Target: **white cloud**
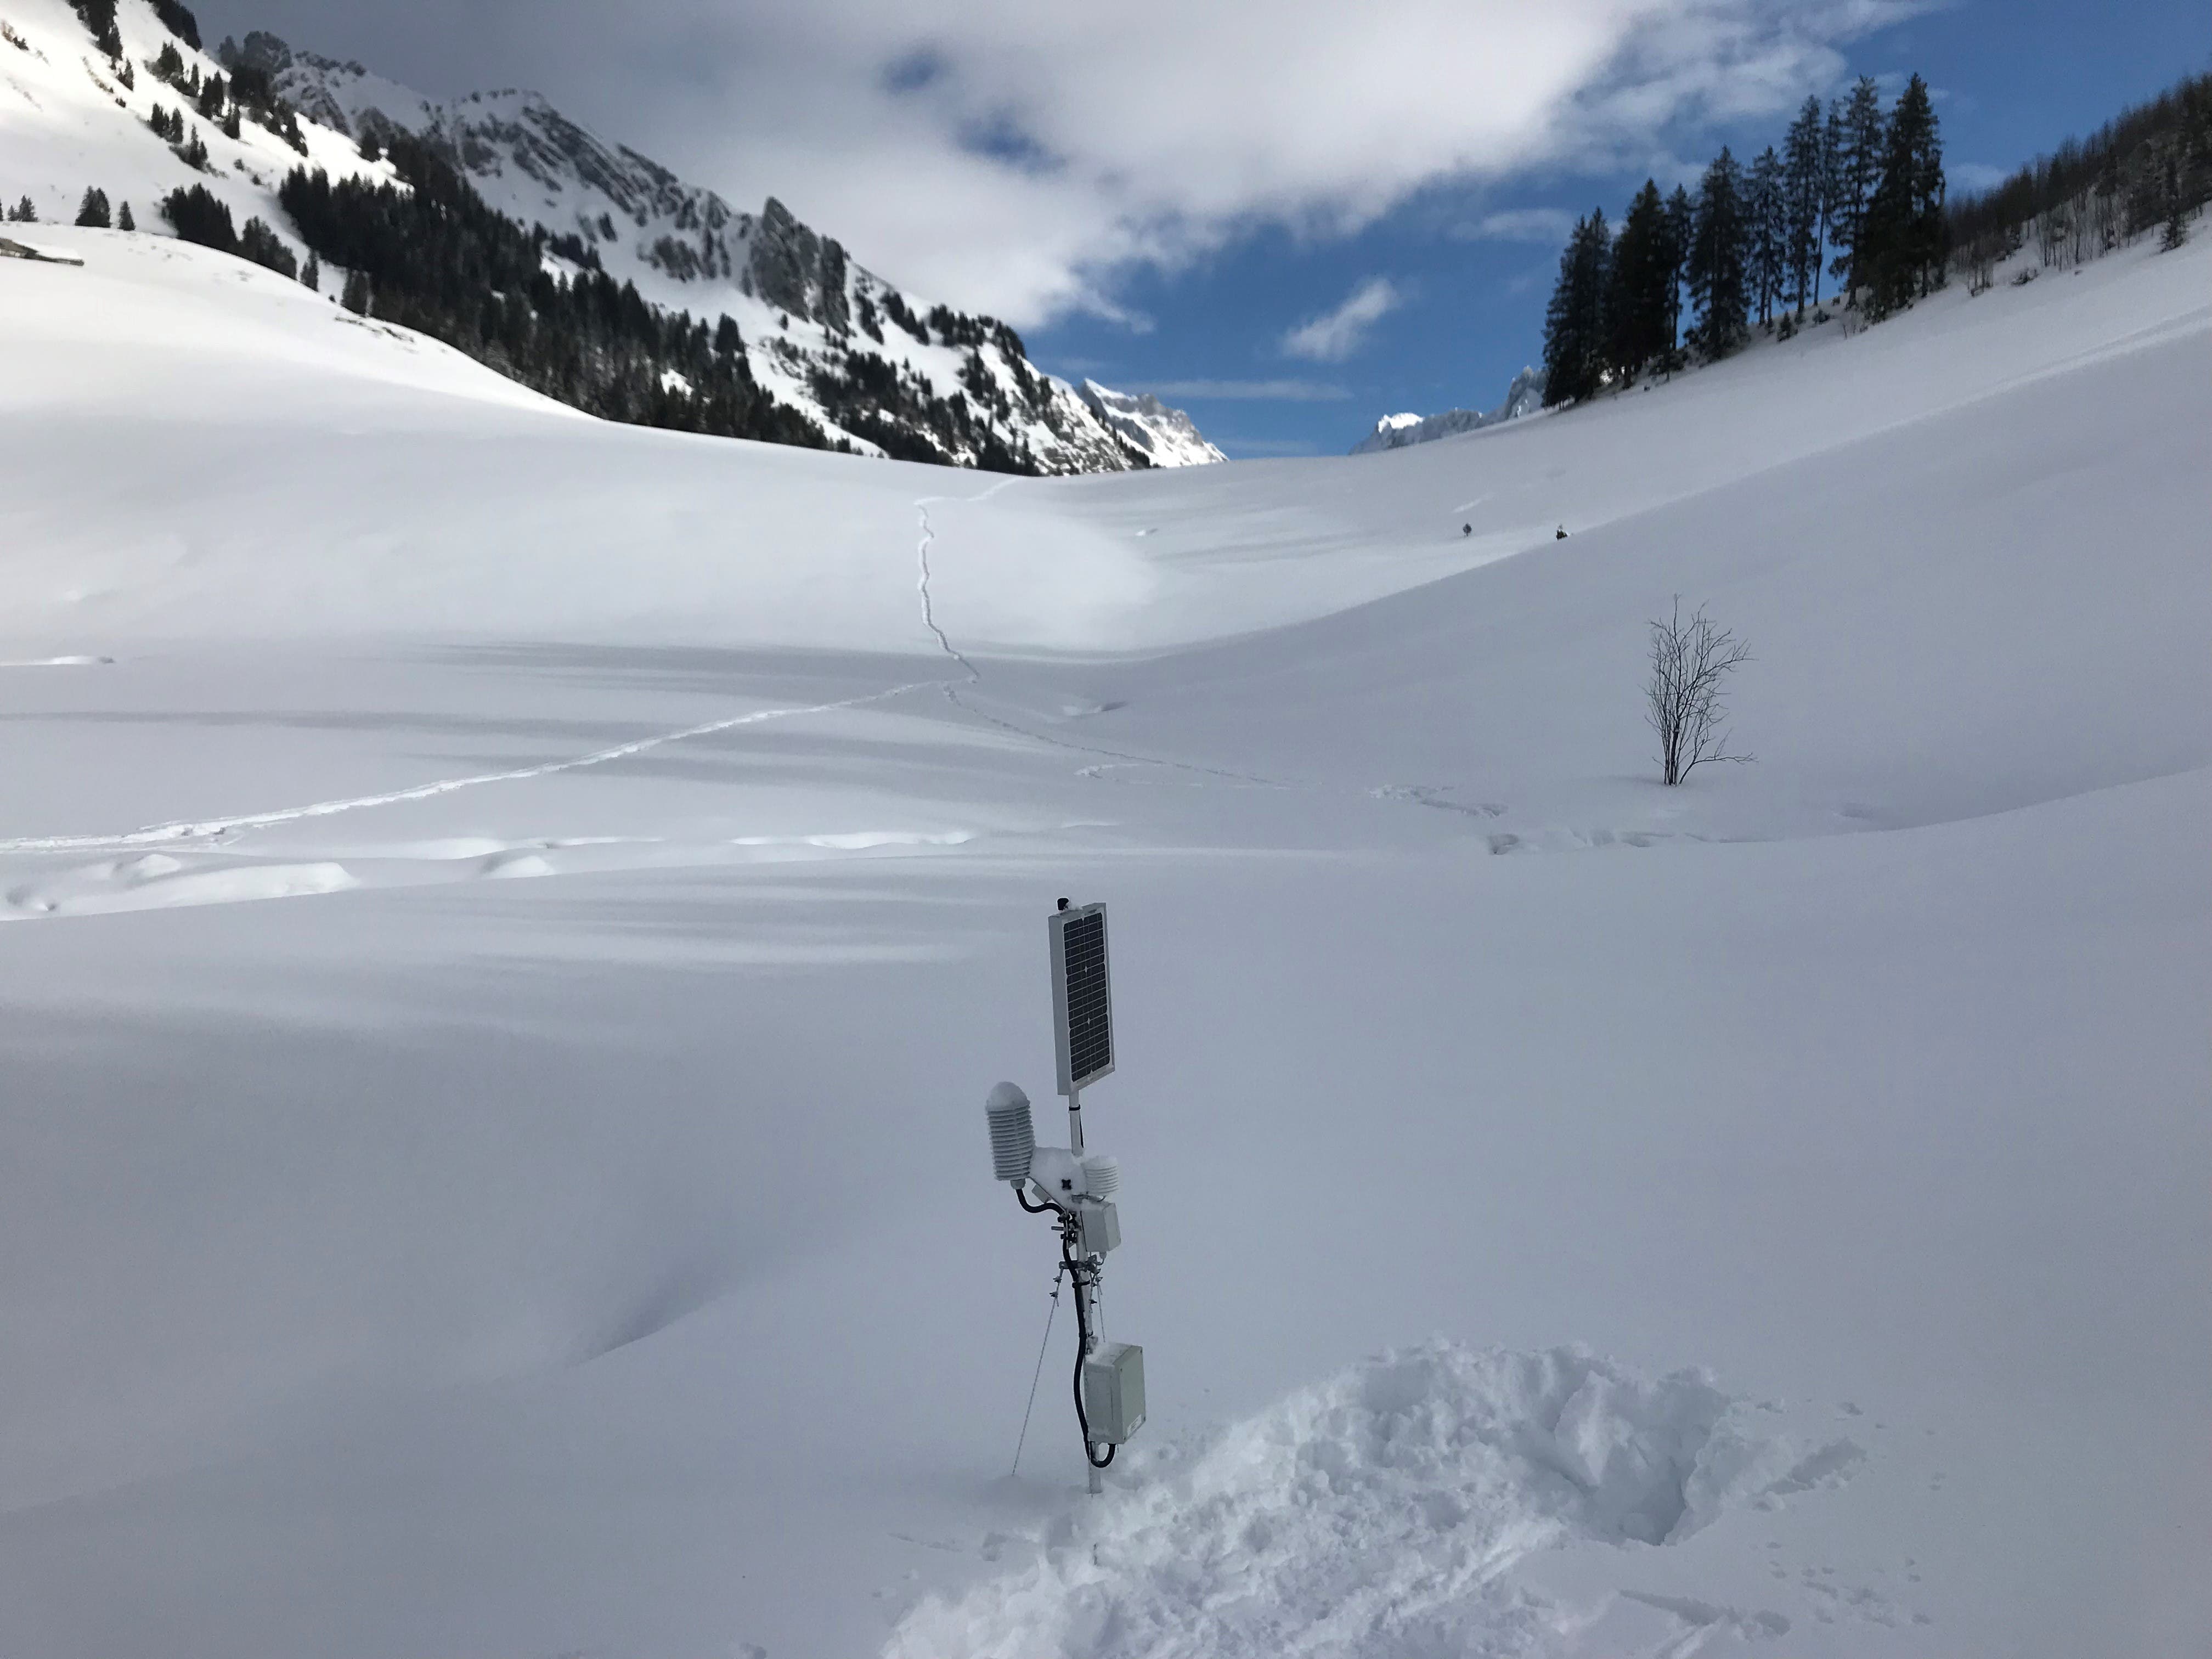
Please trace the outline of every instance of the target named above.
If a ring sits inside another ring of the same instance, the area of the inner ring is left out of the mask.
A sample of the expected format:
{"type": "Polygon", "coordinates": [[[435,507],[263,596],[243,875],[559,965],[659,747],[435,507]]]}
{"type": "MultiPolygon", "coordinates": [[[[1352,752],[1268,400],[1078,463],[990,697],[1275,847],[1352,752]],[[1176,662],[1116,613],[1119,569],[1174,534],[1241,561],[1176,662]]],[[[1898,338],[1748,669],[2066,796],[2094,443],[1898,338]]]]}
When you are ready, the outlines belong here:
{"type": "Polygon", "coordinates": [[[1401,303],[1401,293],[1387,277],[1372,276],[1361,283],[1339,306],[1293,328],[1284,337],[1281,347],[1286,354],[1322,362],[1340,362],[1349,357],[1363,344],[1374,325],[1401,303]]]}
{"type": "Polygon", "coordinates": [[[1298,402],[1336,401],[1347,398],[1352,394],[1344,386],[1295,379],[1248,380],[1187,380],[1151,384],[1138,388],[1164,398],[1298,402]]]}
{"type": "Polygon", "coordinates": [[[772,192],[887,277],[1023,325],[1079,309],[1116,318],[1119,279],[1136,264],[1172,270],[1262,224],[1313,237],[1350,234],[1425,188],[1645,154],[1670,122],[1782,112],[1842,74],[1838,43],[1924,8],[1929,0],[1126,0],[1107,8],[1033,0],[473,0],[467,7],[362,7],[343,0],[205,0],[212,29],[261,26],[440,92],[532,83],[578,118],[750,208],[772,192]]]}
{"type": "Polygon", "coordinates": [[[1502,210],[1490,213],[1469,223],[1455,228],[1455,235],[1461,240],[1491,240],[1553,245],[1563,244],[1573,230],[1577,216],[1563,209],[1545,207],[1502,210]]]}

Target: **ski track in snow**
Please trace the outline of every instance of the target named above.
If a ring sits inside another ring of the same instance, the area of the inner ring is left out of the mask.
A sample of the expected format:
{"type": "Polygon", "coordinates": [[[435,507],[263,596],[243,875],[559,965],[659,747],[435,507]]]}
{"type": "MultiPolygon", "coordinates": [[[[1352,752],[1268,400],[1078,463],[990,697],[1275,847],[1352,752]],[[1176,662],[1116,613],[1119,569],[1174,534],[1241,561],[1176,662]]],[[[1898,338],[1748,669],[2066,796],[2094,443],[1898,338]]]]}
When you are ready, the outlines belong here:
{"type": "MultiPolygon", "coordinates": [[[[915,501],[919,521],[916,589],[924,626],[945,656],[962,671],[961,679],[912,681],[877,691],[811,705],[754,710],[536,765],[434,780],[404,788],[210,819],[170,821],[109,835],[54,835],[0,838],[0,856],[129,850],[182,844],[219,845],[252,830],[432,799],[474,788],[522,781],[598,767],[666,746],[751,726],[866,707],[917,691],[937,690],[961,713],[1027,741],[1095,759],[1077,775],[1098,781],[1125,769],[1157,769],[1239,787],[1352,795],[1494,819],[1506,809],[1492,804],[1461,805],[1440,798],[1446,791],[1431,786],[1386,785],[1363,790],[1284,781],[1228,769],[1070,741],[981,709],[960,693],[984,683],[981,671],[953,641],[937,616],[931,550],[938,538],[927,507],[939,501],[981,505],[1010,486],[1009,478],[972,497],[923,496],[915,501]]],[[[272,864],[180,877],[164,870],[161,902],[203,902],[331,892],[361,884],[338,866],[272,864]]],[[[1554,833],[1547,841],[1504,833],[1487,838],[1492,853],[1529,850],[1535,846],[1650,845],[1666,836],[1597,830],[1554,833]]],[[[85,899],[56,900],[45,885],[15,889],[8,902],[26,915],[133,906],[85,899]]],[[[77,656],[0,664],[0,668],[93,665],[112,659],[77,656]]],[[[489,873],[555,873],[520,866],[489,873]]],[[[810,845],[829,846],[837,836],[799,837],[810,845]]],[[[151,878],[131,874],[125,891],[137,889],[151,878]]],[[[738,838],[732,846],[756,844],[761,838],[738,838]]]]}
{"type": "MultiPolygon", "coordinates": [[[[1024,738],[1072,753],[1095,757],[1127,766],[1170,769],[1243,787],[1281,790],[1304,788],[1327,789],[1325,786],[1296,784],[1222,768],[1079,744],[1032,729],[979,708],[960,696],[961,682],[939,682],[947,700],[968,715],[1024,738]]],[[[983,677],[972,661],[952,643],[936,618],[933,590],[933,574],[928,554],[937,537],[927,511],[930,502],[951,501],[970,505],[987,501],[1013,481],[1008,480],[974,497],[925,496],[915,501],[921,529],[917,550],[918,580],[925,623],[945,653],[965,672],[967,686],[980,687],[983,677]]],[[[1097,779],[1113,768],[1093,765],[1079,769],[1079,775],[1097,779]]]]}
{"type": "MultiPolygon", "coordinates": [[[[1111,775],[1122,771],[1161,770],[1180,774],[1200,787],[1212,781],[1245,788],[1294,791],[1412,805],[1480,820],[1498,819],[1509,809],[1494,802],[1462,803],[1450,799],[1451,786],[1387,784],[1363,788],[1308,781],[1291,781],[1229,769],[1074,742],[986,711],[962,695],[963,688],[980,688],[985,677],[973,660],[953,642],[937,615],[931,550],[939,538],[927,509],[933,501],[981,504],[1006,488],[1011,479],[972,497],[924,496],[915,501],[921,527],[916,550],[917,585],[924,624],[946,657],[959,667],[965,679],[935,683],[949,702],[972,718],[1025,740],[1094,759],[1077,770],[1077,775],[1098,781],[1123,781],[1111,775]]],[[[1647,848],[1672,841],[1699,841],[1705,837],[1662,830],[1578,827],[1554,824],[1486,836],[1484,843],[1492,854],[1545,851],[1577,851],[1613,847],[1647,848]]]]}
{"type": "Polygon", "coordinates": [[[862,707],[943,684],[921,680],[853,697],[810,706],[757,710],[641,738],[574,757],[532,766],[438,780],[396,791],[344,798],[222,818],[166,823],[111,836],[52,836],[0,839],[0,854],[108,850],[186,842],[217,842],[240,832],[424,799],[485,786],[526,781],[603,765],[669,745],[753,725],[862,707]]]}
{"type": "MultiPolygon", "coordinates": [[[[1024,728],[976,708],[958,698],[959,682],[927,679],[813,705],[755,710],[653,735],[554,762],[431,781],[401,789],[215,818],[166,822],[114,834],[51,835],[0,838],[0,855],[119,850],[185,842],[215,843],[244,832],[366,810],[423,800],[477,787],[527,781],[604,765],[663,747],[757,724],[836,712],[886,702],[915,691],[939,690],[963,712],[1029,739],[1056,747],[1138,764],[1170,767],[1272,787],[1290,787],[1215,769],[1076,744],[1024,728]]],[[[985,502],[1014,481],[1008,479],[973,497],[923,496],[915,504],[921,522],[917,588],[924,623],[945,654],[962,669],[967,684],[981,684],[982,677],[971,660],[953,644],[936,618],[928,551],[935,538],[927,511],[930,501],[985,502]]],[[[0,667],[84,665],[108,659],[77,657],[1,664],[0,667]]]]}

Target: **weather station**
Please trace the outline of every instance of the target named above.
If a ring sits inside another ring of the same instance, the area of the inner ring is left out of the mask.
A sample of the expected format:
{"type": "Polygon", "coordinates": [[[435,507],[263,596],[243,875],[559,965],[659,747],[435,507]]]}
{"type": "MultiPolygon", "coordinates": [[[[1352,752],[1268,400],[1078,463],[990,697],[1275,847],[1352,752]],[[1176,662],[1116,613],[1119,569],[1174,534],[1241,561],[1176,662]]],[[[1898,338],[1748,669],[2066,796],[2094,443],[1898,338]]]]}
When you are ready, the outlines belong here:
{"type": "Polygon", "coordinates": [[[1104,1340],[1100,1286],[1105,1259],[1121,1243],[1117,1161],[1085,1147],[1081,1091],[1115,1070],[1107,915],[1103,902],[1075,907],[1063,897],[1047,921],[1058,1086],[1068,1106],[1068,1146],[1037,1146],[1029,1097],[1018,1085],[1001,1081],[985,1102],[994,1180],[1010,1183],[1024,1211],[1051,1216],[1061,1251],[1044,1336],[1046,1347],[1063,1281],[1071,1286],[1079,1334],[1072,1389],[1093,1494],[1103,1492],[1103,1471],[1143,1424],[1146,1408],[1142,1347],[1104,1340]]]}

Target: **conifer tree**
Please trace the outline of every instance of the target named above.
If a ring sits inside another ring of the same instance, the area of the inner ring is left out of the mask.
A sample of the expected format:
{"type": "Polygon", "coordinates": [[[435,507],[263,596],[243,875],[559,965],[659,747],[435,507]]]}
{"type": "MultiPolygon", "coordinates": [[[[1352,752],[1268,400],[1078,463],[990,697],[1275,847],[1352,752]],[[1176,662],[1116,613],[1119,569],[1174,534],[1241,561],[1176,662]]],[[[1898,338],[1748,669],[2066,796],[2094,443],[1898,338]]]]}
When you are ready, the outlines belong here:
{"type": "Polygon", "coordinates": [[[242,257],[295,280],[300,272],[296,257],[267,222],[258,216],[250,218],[239,234],[236,252],[242,257]]]}
{"type": "Polygon", "coordinates": [[[1670,371],[1680,365],[1682,349],[1680,321],[1683,286],[1686,280],[1688,259],[1695,220],[1694,206],[1685,186],[1678,185],[1667,201],[1666,219],[1668,229],[1668,274],[1667,281],[1668,324],[1668,366],[1670,371]]]}
{"type": "Polygon", "coordinates": [[[300,279],[303,286],[313,292],[320,294],[320,269],[319,258],[311,252],[301,270],[300,279]]]}
{"type": "Polygon", "coordinates": [[[1623,383],[1632,383],[1649,368],[1664,362],[1673,345],[1673,308],[1676,268],[1665,203],[1654,181],[1648,179],[1630,204],[1613,247],[1607,287],[1606,359],[1623,383]]]}
{"type": "Polygon", "coordinates": [[[1840,249],[1830,273],[1845,278],[1847,304],[1865,279],[1859,252],[1863,224],[1882,173],[1887,137],[1877,85],[1870,76],[1861,76],[1854,86],[1838,126],[1831,240],[1840,249]]]}
{"type": "Polygon", "coordinates": [[[1926,82],[1915,72],[1900,100],[1900,109],[1906,111],[1911,193],[1911,254],[1922,298],[1944,285],[1949,252],[1947,179],[1943,169],[1940,125],[1926,82]]]}
{"type": "Polygon", "coordinates": [[[226,252],[235,251],[238,238],[230,209],[204,186],[196,185],[187,189],[179,187],[161,201],[161,210],[182,240],[226,252]]]}
{"type": "MultiPolygon", "coordinates": [[[[1844,161],[1846,134],[1844,100],[1833,98],[1829,103],[1823,131],[1821,156],[1821,240],[1824,249],[1838,246],[1844,199],[1848,193],[1844,161]]],[[[1837,274],[1844,266],[1840,252],[1835,259],[1816,264],[1814,273],[1814,306],[1817,312],[1820,307],[1822,278],[1837,274]]]]}
{"type": "Polygon", "coordinates": [[[120,58],[123,49],[116,21],[116,0],[71,0],[72,6],[92,34],[102,52],[111,58],[120,58]]]}
{"type": "Polygon", "coordinates": [[[1561,258],[1559,280],[1547,313],[1544,351],[1547,380],[1546,406],[1583,401],[1600,389],[1606,365],[1606,304],[1611,240],[1601,210],[1596,210],[1578,222],[1561,258]]]}
{"type": "Polygon", "coordinates": [[[31,198],[27,194],[21,198],[11,216],[16,222],[33,223],[39,222],[35,205],[31,198]]]}
{"type": "Polygon", "coordinates": [[[103,191],[95,187],[88,187],[82,198],[75,222],[77,227],[106,228],[111,227],[112,222],[109,201],[103,191]]]}
{"type": "Polygon", "coordinates": [[[343,289],[341,304],[347,310],[359,315],[367,315],[370,310],[371,298],[368,281],[364,272],[355,270],[349,273],[343,289]]]}
{"type": "Polygon", "coordinates": [[[1749,275],[1747,258],[1747,233],[1743,173],[1726,146],[1704,174],[1692,224],[1686,269],[1687,284],[1697,311],[1697,331],[1701,349],[1709,362],[1723,357],[1741,345],[1747,331],[1749,275]]]}
{"type": "Polygon", "coordinates": [[[1881,173],[1862,220],[1854,265],[1854,283],[1865,286],[1867,314],[1877,321],[1929,293],[1942,281],[1947,247],[1944,214],[1944,184],[1936,119],[1925,82],[1915,73],[1899,100],[1887,128],[1881,173]]]}
{"type": "Polygon", "coordinates": [[[135,219],[130,204],[127,200],[120,204],[117,214],[116,228],[126,232],[135,232],[137,228],[135,219]]]}
{"type": "Polygon", "coordinates": [[[1761,325],[1771,324],[1774,307],[1784,294],[1788,268],[1789,241],[1784,167],[1778,153],[1770,145],[1754,160],[1748,174],[1746,199],[1747,255],[1752,290],[1761,325]]]}
{"type": "Polygon", "coordinates": [[[1789,130],[1784,141],[1784,183],[1785,258],[1790,276],[1791,304],[1801,314],[1816,288],[1822,257],[1824,175],[1822,106],[1818,97],[1808,97],[1789,130]]]}
{"type": "Polygon", "coordinates": [[[2185,201],[2181,186],[2179,162],[2170,150],[2165,160],[2164,185],[2166,209],[2160,244],[2161,252],[2172,252],[2185,245],[2188,236],[2185,201]]]}

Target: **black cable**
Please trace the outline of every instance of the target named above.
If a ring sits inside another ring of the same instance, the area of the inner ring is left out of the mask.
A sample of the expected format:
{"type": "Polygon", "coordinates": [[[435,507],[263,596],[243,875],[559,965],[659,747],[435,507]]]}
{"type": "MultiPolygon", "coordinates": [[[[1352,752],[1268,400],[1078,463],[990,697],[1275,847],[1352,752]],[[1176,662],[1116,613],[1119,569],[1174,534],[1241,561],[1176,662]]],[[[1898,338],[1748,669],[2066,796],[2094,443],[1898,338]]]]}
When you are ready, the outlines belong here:
{"type": "Polygon", "coordinates": [[[1018,1203],[1024,1211],[1032,1213],[1042,1213],[1057,1207],[1048,1202],[1035,1204],[1030,1202],[1024,1190],[1023,1183],[1012,1183],[1018,1203]]]}
{"type": "Polygon", "coordinates": [[[1118,1448],[1109,1443],[1103,1458],[1095,1454],[1083,1397],[1083,1367],[1091,1348],[1085,1271],[1075,1260],[1070,1233],[1064,1230],[1062,1235],[1063,1261],[1073,1281],[1075,1289],[1074,1301],[1079,1332],[1079,1343],[1073,1379],[1073,1392],[1076,1413],[1085,1443],[1086,1459],[1092,1468],[1103,1469],[1111,1465],[1118,1448]]]}

